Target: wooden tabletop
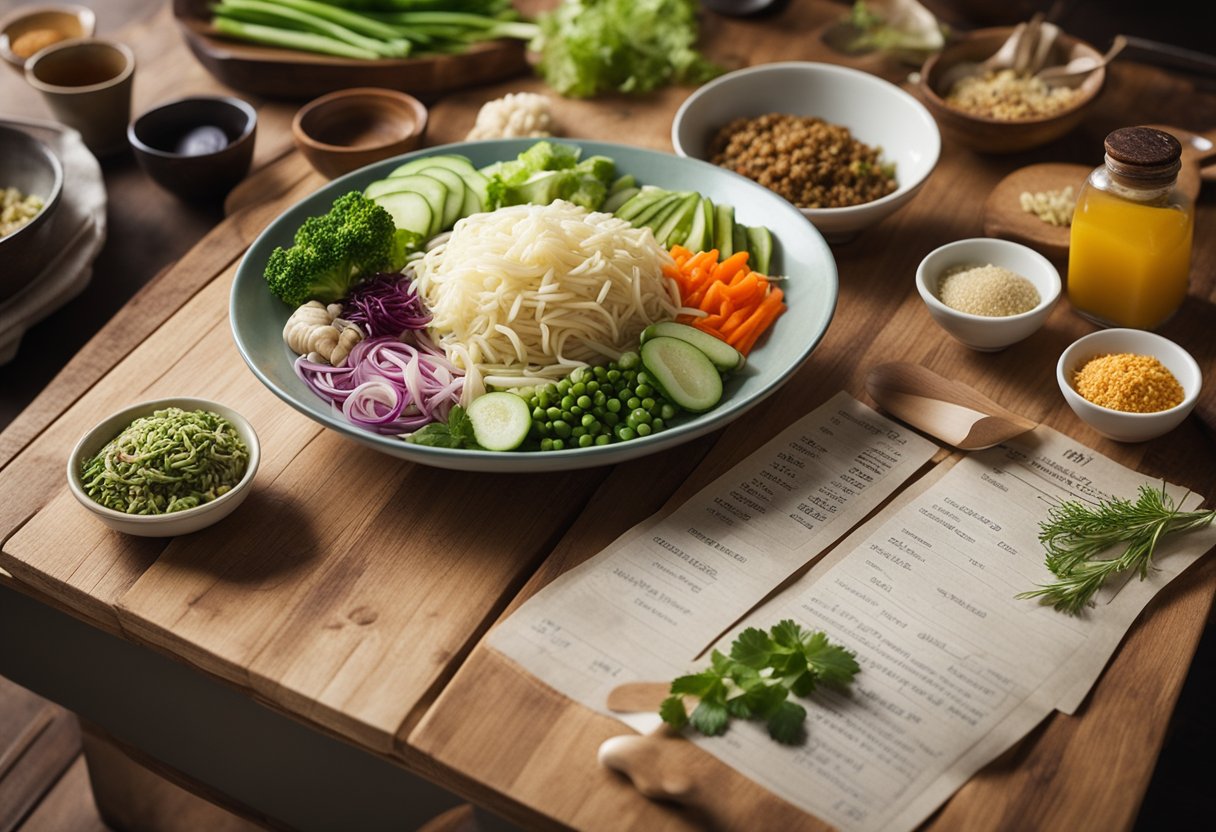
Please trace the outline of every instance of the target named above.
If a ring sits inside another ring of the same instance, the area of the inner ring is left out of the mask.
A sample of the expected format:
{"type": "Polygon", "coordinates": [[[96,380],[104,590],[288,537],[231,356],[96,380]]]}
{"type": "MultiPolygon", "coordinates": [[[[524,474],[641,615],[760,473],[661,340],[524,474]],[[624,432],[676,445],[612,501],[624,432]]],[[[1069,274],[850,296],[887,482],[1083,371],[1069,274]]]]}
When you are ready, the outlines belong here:
{"type": "MultiPolygon", "coordinates": [[[[1192,417],[1166,438],[1135,446],[1106,441],[1073,418],[1054,385],[1054,361],[1065,345],[1093,328],[1060,303],[1044,329],[1003,354],[972,353],[935,327],[917,296],[912,278],[918,260],[941,243],[982,233],[981,206],[992,187],[1016,167],[1045,160],[1097,164],[1104,134],[1127,123],[1164,122],[1200,131],[1216,122],[1216,98],[1159,69],[1127,63],[1114,65],[1103,98],[1081,129],[1045,149],[1010,157],[983,157],[946,142],[937,171],[911,205],[850,243],[833,247],[841,278],[837,317],[809,363],[763,409],[722,433],[616,468],[537,476],[475,475],[424,468],[385,457],[323,429],[274,398],[243,365],[227,328],[227,294],[240,255],[268,221],[324,183],[289,146],[290,105],[259,102],[258,171],[228,199],[229,215],[120,311],[0,438],[0,561],[11,585],[106,630],[173,656],[324,732],[341,737],[529,825],[688,827],[695,818],[645,800],[594,762],[597,744],[624,727],[564,699],[479,644],[493,623],[554,578],[669,502],[690,495],[785,425],[842,388],[864,399],[863,376],[875,363],[896,358],[920,362],[1148,474],[1216,495],[1216,394],[1210,384],[1192,417]],[[106,411],[160,395],[199,395],[235,404],[255,425],[265,453],[253,496],[225,523],[176,540],[135,539],[106,531],[76,505],[62,483],[62,469],[73,442],[106,411]]],[[[1077,717],[1055,716],[969,782],[929,824],[937,828],[988,828],[1011,815],[1041,828],[1127,828],[1134,819],[1212,601],[1214,568],[1210,558],[1169,586],[1137,624],[1077,717]]],[[[847,60],[823,47],[817,33],[842,7],[803,1],[772,18],[744,22],[709,17],[703,30],[707,52],[730,66],[798,58],[852,64],[902,83],[908,69],[873,58],[847,60]]],[[[646,98],[558,102],[558,129],[567,136],[613,140],[667,150],[671,115],[690,90],[671,89],[646,98]]],[[[137,51],[136,111],[173,94],[218,89],[174,39],[165,8],[119,32],[137,51]]],[[[1215,365],[1216,212],[1206,191],[1198,211],[1190,297],[1162,333],[1186,345],[1206,369],[1215,365]]],[[[543,88],[531,78],[445,97],[433,109],[427,141],[433,145],[463,138],[480,103],[507,91],[543,88]]],[[[138,226],[162,227],[164,206],[114,200],[110,212],[138,226]]],[[[739,803],[758,819],[775,798],[738,776],[739,803]]],[[[0,98],[34,110],[39,104],[6,77],[0,98]]]]}

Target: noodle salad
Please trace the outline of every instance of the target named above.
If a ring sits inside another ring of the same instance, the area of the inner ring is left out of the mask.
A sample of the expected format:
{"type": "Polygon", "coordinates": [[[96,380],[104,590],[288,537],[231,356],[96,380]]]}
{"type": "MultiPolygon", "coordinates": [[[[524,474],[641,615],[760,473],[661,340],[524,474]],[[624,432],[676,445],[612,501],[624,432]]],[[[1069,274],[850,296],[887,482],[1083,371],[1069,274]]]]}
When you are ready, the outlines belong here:
{"type": "Polygon", "coordinates": [[[355,426],[418,444],[498,450],[553,451],[628,441],[664,430],[680,413],[710,410],[722,398],[722,375],[743,367],[743,354],[727,341],[742,324],[749,334],[747,348],[784,308],[781,294],[760,271],[745,267],[750,256],[767,267],[772,242],[766,229],[748,229],[698,194],[640,186],[630,176],[616,177],[613,162],[602,155],[579,160],[579,148],[539,141],[516,159],[477,170],[462,156],[416,158],[360,192],[339,196],[328,215],[309,218],[296,232],[294,246],[274,250],[265,268],[268,287],[282,299],[297,306],[282,330],[299,379],[355,426]],[[753,313],[767,298],[763,323],[753,313]]]}

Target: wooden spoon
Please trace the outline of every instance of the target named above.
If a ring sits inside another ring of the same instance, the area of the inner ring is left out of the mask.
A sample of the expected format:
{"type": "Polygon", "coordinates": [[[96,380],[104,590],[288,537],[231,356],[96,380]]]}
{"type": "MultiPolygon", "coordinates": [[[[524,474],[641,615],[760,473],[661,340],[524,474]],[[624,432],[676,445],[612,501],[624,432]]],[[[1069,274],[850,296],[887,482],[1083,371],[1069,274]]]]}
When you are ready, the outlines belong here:
{"type": "Polygon", "coordinates": [[[1100,56],[1085,55],[1072,59],[1067,64],[1043,68],[1035,76],[1049,86],[1074,87],[1079,86],[1089,74],[1112,61],[1128,45],[1125,36],[1117,35],[1106,53],[1100,56]]]}
{"type": "Polygon", "coordinates": [[[1035,428],[1036,423],[1007,410],[969,386],[943,377],[922,366],[905,362],[892,362],[878,365],[869,372],[866,382],[867,392],[882,408],[894,416],[950,445],[963,450],[977,450],[991,447],[1035,428]]]}

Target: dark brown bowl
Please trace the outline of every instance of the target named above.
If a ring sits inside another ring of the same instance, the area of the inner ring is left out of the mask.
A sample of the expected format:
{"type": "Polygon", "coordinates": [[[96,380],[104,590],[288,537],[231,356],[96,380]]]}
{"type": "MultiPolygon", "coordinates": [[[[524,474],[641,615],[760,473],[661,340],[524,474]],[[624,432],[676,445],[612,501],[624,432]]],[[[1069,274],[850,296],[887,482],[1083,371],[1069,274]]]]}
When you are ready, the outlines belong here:
{"type": "MultiPolygon", "coordinates": [[[[976,115],[947,104],[944,98],[949,91],[942,88],[942,77],[953,67],[962,62],[981,62],[995,53],[1014,31],[1012,26],[975,31],[952,43],[926,61],[922,69],[919,90],[926,105],[933,114],[946,138],[978,151],[990,153],[1009,153],[1027,150],[1049,143],[1075,128],[1083,119],[1086,111],[1100,92],[1106,78],[1105,67],[1094,70],[1081,85],[1079,97],[1066,109],[1046,117],[1006,120],[976,115]]],[[[1061,32],[1054,45],[1049,64],[1066,63],[1070,56],[1091,55],[1097,58],[1102,55],[1089,44],[1061,32]]]]}
{"type": "Polygon", "coordinates": [[[12,296],[26,287],[28,279],[39,274],[44,266],[56,253],[47,242],[53,226],[52,217],[61,201],[64,179],[63,167],[59,160],[46,145],[23,132],[12,128],[0,126],[0,188],[15,187],[24,195],[35,195],[43,198],[44,206],[38,215],[10,234],[0,237],[0,301],[12,296]]]}
{"type": "Polygon", "coordinates": [[[297,146],[316,170],[331,179],[378,161],[405,153],[421,147],[429,115],[426,107],[412,95],[390,89],[364,87],[339,91],[322,96],[308,103],[297,112],[292,125],[293,137],[297,146]]]}
{"type": "Polygon", "coordinates": [[[165,189],[186,200],[210,200],[223,196],[247,174],[251,163],[256,137],[257,116],[253,106],[235,97],[199,96],[180,99],[157,106],[138,117],[128,128],[128,138],[139,164],[150,177],[165,189]],[[218,128],[227,140],[226,146],[209,152],[195,152],[182,146],[193,130],[206,127],[218,128]]]}

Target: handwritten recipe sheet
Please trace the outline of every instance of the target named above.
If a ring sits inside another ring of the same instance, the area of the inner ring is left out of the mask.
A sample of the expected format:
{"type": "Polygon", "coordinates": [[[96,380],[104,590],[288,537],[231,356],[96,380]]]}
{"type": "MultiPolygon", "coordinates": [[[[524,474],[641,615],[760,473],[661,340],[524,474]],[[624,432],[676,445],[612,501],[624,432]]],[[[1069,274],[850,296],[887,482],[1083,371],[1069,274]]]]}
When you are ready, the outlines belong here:
{"type": "MultiPolygon", "coordinates": [[[[700,745],[788,801],[845,830],[913,829],[980,768],[1018,740],[1054,709],[1075,711],[1139,612],[1156,592],[1213,544],[1212,530],[1165,541],[1158,549],[1158,572],[1099,593],[1095,611],[1074,618],[1014,596],[1050,579],[1037,533],[1050,505],[1061,499],[1134,498],[1144,477],[1045,427],[994,449],[950,459],[913,484],[794,583],[748,615],[771,590],[830,546],[922,468],[938,448],[841,393],[790,428],[665,517],[652,518],[547,587],[490,634],[490,644],[554,688],[601,713],[609,690],[624,682],[669,680],[696,667],[695,660],[713,641],[724,652],[738,630],[792,618],[855,651],[862,669],[848,694],[821,689],[808,704],[807,742],[793,747],[775,744],[760,725],[736,721],[722,737],[695,739],[700,745]]],[[[1202,498],[1189,494],[1183,507],[1198,506],[1202,498]]]]}

